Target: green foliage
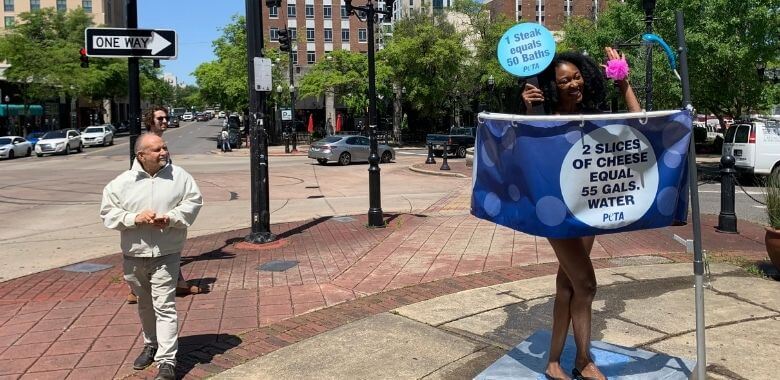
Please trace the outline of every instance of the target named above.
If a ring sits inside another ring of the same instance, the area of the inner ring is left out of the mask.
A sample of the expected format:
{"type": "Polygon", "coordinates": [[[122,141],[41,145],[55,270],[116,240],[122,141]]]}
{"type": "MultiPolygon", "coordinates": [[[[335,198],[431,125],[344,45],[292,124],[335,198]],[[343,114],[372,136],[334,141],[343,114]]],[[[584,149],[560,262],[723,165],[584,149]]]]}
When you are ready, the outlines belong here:
{"type": "MultiPolygon", "coordinates": [[[[392,81],[408,89],[404,97],[420,113],[435,119],[444,119],[454,105],[455,95],[460,91],[460,87],[469,82],[463,64],[469,61],[469,52],[464,43],[464,33],[459,32],[441,15],[435,14],[413,13],[409,17],[399,20],[395,24],[392,38],[379,55],[379,61],[391,69],[387,71],[392,81]]],[[[380,71],[378,66],[377,83],[390,84],[380,80],[380,71]]]]}
{"type": "MultiPolygon", "coordinates": [[[[660,35],[673,49],[677,44],[675,10],[682,10],[685,17],[685,34],[688,51],[688,61],[693,105],[700,110],[718,115],[732,115],[737,117],[765,107],[778,95],[769,84],[760,82],[754,64],[759,60],[776,66],[780,52],[780,13],[780,0],[659,0],[656,7],[654,33],[660,35]]],[[[603,47],[621,43],[636,43],[645,30],[641,2],[610,3],[609,8],[600,15],[597,23],[585,19],[573,18],[564,27],[564,38],[558,49],[587,51],[598,60],[604,60],[603,47]]],[[[653,47],[653,96],[655,109],[680,107],[681,102],[680,84],[668,66],[668,62],[661,49],[653,47]]],[[[636,48],[626,48],[625,52],[632,68],[631,83],[644,83],[644,67],[646,60],[641,50],[636,48]]],[[[645,94],[637,93],[638,98],[643,102],[645,94]]]]}
{"type": "MultiPolygon", "coordinates": [[[[320,97],[327,91],[333,91],[352,112],[362,114],[366,112],[368,105],[368,80],[368,65],[366,55],[361,53],[342,50],[337,50],[330,53],[330,59],[322,59],[309,70],[299,83],[299,95],[303,97],[309,96],[320,97]]],[[[377,94],[389,93],[384,80],[387,76],[387,68],[378,60],[376,64],[377,76],[377,94]]]]}
{"type": "Polygon", "coordinates": [[[248,106],[248,76],[247,61],[246,28],[244,16],[234,15],[231,23],[222,28],[222,35],[212,43],[217,60],[200,64],[193,73],[200,89],[200,99],[202,103],[213,104],[220,103],[224,109],[240,110],[248,106]]]}
{"type": "Polygon", "coordinates": [[[766,179],[764,190],[768,221],[770,226],[775,229],[780,229],[780,177],[773,175],[769,175],[766,179]]]}

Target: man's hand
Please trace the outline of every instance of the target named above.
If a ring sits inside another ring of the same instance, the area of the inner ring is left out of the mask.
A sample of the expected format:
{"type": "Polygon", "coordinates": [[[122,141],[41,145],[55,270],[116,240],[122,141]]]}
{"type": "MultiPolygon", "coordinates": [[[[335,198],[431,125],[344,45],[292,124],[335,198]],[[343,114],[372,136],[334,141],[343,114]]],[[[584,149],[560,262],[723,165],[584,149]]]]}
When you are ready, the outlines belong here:
{"type": "Polygon", "coordinates": [[[136,225],[149,224],[153,224],[155,220],[156,214],[154,211],[148,210],[144,210],[136,216],[135,221],[136,225]]]}
{"type": "Polygon", "coordinates": [[[161,229],[167,228],[169,226],[170,220],[169,216],[165,215],[155,217],[153,222],[154,226],[155,226],[161,229]]]}

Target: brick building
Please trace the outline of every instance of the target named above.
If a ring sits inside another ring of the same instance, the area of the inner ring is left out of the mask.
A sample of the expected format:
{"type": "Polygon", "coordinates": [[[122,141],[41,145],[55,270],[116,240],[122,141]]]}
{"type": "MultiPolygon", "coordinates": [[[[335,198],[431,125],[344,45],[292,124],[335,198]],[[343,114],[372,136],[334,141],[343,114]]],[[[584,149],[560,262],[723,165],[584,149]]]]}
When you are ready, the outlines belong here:
{"type": "Polygon", "coordinates": [[[522,20],[534,22],[544,25],[548,29],[554,31],[560,30],[565,21],[569,18],[573,16],[587,17],[592,19],[597,17],[607,6],[607,0],[493,0],[488,3],[492,18],[501,13],[511,20],[520,21],[522,20]]]}

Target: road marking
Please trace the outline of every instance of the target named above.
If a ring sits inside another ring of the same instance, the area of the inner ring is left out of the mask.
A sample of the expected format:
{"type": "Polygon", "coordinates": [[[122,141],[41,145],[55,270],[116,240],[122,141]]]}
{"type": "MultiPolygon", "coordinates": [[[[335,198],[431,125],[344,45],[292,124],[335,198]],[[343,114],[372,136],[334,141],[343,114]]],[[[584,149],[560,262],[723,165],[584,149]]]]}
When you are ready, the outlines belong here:
{"type": "Polygon", "coordinates": [[[427,156],[427,153],[416,153],[412,152],[396,151],[396,154],[407,155],[425,156],[427,156]]]}
{"type": "MultiPolygon", "coordinates": [[[[699,193],[721,193],[721,191],[717,190],[699,190],[699,193]]],[[[752,195],[764,195],[764,193],[762,192],[748,191],[747,194],[752,195]]],[[[739,194],[745,194],[741,191],[737,191],[734,193],[739,194]]]]}

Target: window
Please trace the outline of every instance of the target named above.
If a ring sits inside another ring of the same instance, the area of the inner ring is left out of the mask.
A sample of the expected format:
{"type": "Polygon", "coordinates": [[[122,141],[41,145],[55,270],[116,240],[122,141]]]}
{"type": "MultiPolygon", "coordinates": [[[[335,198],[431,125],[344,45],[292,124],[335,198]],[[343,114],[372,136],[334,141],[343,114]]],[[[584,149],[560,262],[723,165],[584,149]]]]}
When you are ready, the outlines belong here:
{"type": "Polygon", "coordinates": [[[9,28],[14,26],[15,22],[15,18],[12,16],[7,16],[5,17],[4,18],[4,24],[5,28],[9,28]]]}
{"type": "Polygon", "coordinates": [[[332,42],[333,38],[333,33],[331,28],[325,28],[324,31],[324,41],[327,42],[332,42]]]}
{"type": "Polygon", "coordinates": [[[347,13],[346,7],[347,6],[343,5],[341,7],[341,18],[348,18],[349,15],[347,13]]]}
{"type": "Polygon", "coordinates": [[[307,51],[307,62],[308,64],[312,64],[315,63],[316,57],[316,55],[314,51],[307,51]]]}
{"type": "Polygon", "coordinates": [[[278,18],[279,9],[275,6],[274,6],[270,8],[269,9],[269,17],[272,18],[278,18]]]}
{"type": "Polygon", "coordinates": [[[306,38],[308,42],[310,42],[314,41],[315,37],[314,30],[313,28],[307,28],[306,31],[306,38]]]}
{"type": "Polygon", "coordinates": [[[572,4],[573,0],[565,0],[564,3],[564,12],[566,15],[567,16],[571,16],[573,6],[572,4]]]}
{"type": "Polygon", "coordinates": [[[66,0],[57,0],[56,3],[56,10],[59,11],[63,12],[67,10],[67,4],[66,0]]]}
{"type": "Polygon", "coordinates": [[[295,27],[288,27],[290,41],[292,42],[296,41],[297,37],[297,28],[295,27]]]}
{"type": "Polygon", "coordinates": [[[305,15],[307,19],[313,19],[314,17],[314,5],[312,4],[309,4],[305,5],[305,15]]]}
{"type": "Polygon", "coordinates": [[[40,10],[40,0],[30,0],[30,10],[33,11],[40,10]]]}
{"type": "Polygon", "coordinates": [[[92,0],[82,0],[82,7],[86,13],[92,13],[92,0]]]}
{"type": "Polygon", "coordinates": [[[288,17],[296,17],[296,5],[294,4],[289,4],[288,3],[287,8],[288,17]]]}
{"type": "Polygon", "coordinates": [[[332,6],[330,5],[324,5],[323,8],[323,15],[324,19],[331,19],[332,17],[332,6]]]}
{"type": "Polygon", "coordinates": [[[4,0],[4,11],[7,12],[14,12],[14,0],[4,0]]]}
{"type": "Polygon", "coordinates": [[[279,29],[274,27],[270,28],[270,40],[273,41],[278,41],[278,33],[279,29]]]}
{"type": "Polygon", "coordinates": [[[349,42],[350,36],[350,30],[348,29],[342,29],[341,32],[341,38],[343,42],[349,42]]]}
{"type": "Polygon", "coordinates": [[[298,64],[298,54],[296,50],[293,50],[292,55],[292,60],[293,64],[298,64]]]}
{"type": "Polygon", "coordinates": [[[362,28],[358,30],[359,34],[358,35],[358,41],[361,42],[367,42],[367,29],[363,28],[362,28]]]}

